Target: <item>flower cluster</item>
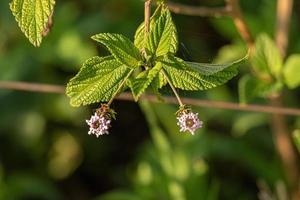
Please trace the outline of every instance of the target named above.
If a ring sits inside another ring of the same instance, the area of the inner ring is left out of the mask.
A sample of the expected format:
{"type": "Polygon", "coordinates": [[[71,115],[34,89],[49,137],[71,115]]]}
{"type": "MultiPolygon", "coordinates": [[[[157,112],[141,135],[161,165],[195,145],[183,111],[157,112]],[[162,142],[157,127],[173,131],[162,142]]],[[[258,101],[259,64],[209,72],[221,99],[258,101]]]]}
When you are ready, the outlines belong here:
{"type": "Polygon", "coordinates": [[[193,136],[197,129],[201,128],[203,124],[203,122],[199,120],[198,113],[194,113],[189,109],[185,108],[181,108],[177,113],[177,117],[178,123],[176,124],[180,127],[180,131],[182,132],[189,131],[193,136]]]}
{"type": "MultiPolygon", "coordinates": [[[[109,129],[111,126],[111,120],[115,118],[115,114],[114,110],[110,109],[108,105],[106,104],[102,104],[91,117],[88,121],[87,119],[86,122],[89,126],[89,130],[88,134],[90,135],[94,135],[98,137],[102,135],[109,134],[109,129]]],[[[203,122],[199,120],[198,113],[193,113],[191,109],[184,105],[179,108],[179,109],[176,114],[177,116],[177,120],[178,120],[177,124],[180,128],[180,132],[184,132],[188,131],[193,135],[194,135],[196,130],[200,128],[202,128],[203,122]]]]}
{"type": "Polygon", "coordinates": [[[99,137],[100,135],[109,134],[109,131],[108,131],[111,126],[111,118],[114,118],[114,111],[110,109],[109,108],[109,107],[104,104],[98,109],[97,109],[95,113],[91,117],[89,120],[86,120],[86,123],[90,126],[88,134],[91,135],[96,135],[96,137],[99,137]]]}

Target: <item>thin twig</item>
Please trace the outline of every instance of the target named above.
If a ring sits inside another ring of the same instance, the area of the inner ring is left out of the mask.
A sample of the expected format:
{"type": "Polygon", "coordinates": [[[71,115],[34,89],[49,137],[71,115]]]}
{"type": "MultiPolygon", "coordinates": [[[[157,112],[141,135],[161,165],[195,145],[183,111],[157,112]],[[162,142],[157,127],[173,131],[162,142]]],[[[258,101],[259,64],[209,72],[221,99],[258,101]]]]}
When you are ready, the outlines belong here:
{"type": "Polygon", "coordinates": [[[1,89],[16,90],[32,92],[47,93],[56,93],[61,94],[65,93],[65,87],[60,85],[45,84],[37,83],[20,82],[16,81],[0,81],[0,87],[1,89]]]}
{"type": "Polygon", "coordinates": [[[176,3],[168,1],[167,4],[168,8],[173,12],[177,14],[180,14],[194,16],[209,16],[216,17],[225,16],[229,15],[229,11],[227,7],[215,8],[201,7],[185,5],[184,4],[176,3]]]}
{"type": "Polygon", "coordinates": [[[280,51],[282,56],[285,57],[288,44],[288,37],[289,27],[292,10],[293,4],[293,0],[279,0],[277,4],[277,14],[276,33],[276,43],[280,51]]]}
{"type": "MultiPolygon", "coordinates": [[[[288,129],[287,121],[284,115],[280,114],[272,114],[272,126],[274,134],[275,143],[277,148],[278,154],[280,155],[287,178],[289,185],[291,194],[290,196],[292,200],[300,200],[300,182],[299,163],[296,150],[294,148],[289,128],[288,129]]],[[[293,0],[277,0],[277,14],[276,39],[276,44],[280,51],[282,57],[285,58],[288,42],[288,37],[290,21],[292,13],[293,0]]],[[[282,94],[277,95],[279,96],[272,97],[270,102],[272,106],[283,106],[282,94]]]]}
{"type": "Polygon", "coordinates": [[[254,42],[253,37],[252,37],[247,25],[241,12],[238,0],[226,0],[226,6],[217,8],[211,8],[199,6],[191,6],[178,3],[176,3],[168,1],[167,4],[170,10],[175,13],[178,14],[188,15],[193,16],[210,16],[214,17],[225,16],[231,16],[233,19],[235,25],[239,33],[243,39],[248,45],[250,49],[252,49],[254,42]]]}
{"type": "Polygon", "coordinates": [[[251,51],[252,47],[253,49],[254,40],[246,23],[242,14],[239,3],[239,0],[226,0],[227,4],[226,6],[228,10],[230,10],[229,14],[233,19],[235,25],[239,33],[243,39],[248,45],[251,51]]]}
{"type": "Polygon", "coordinates": [[[145,0],[144,10],[145,20],[144,18],[145,24],[145,39],[148,35],[150,30],[150,25],[151,9],[151,0],[145,0]]]}
{"type": "MultiPolygon", "coordinates": [[[[253,112],[275,114],[273,113],[295,116],[300,116],[300,109],[294,108],[290,108],[276,107],[265,105],[259,105],[251,104],[243,105],[236,103],[220,101],[216,101],[199,99],[185,98],[180,98],[185,104],[202,107],[206,107],[218,109],[223,109],[241,111],[246,111],[253,112]]],[[[58,85],[54,85],[35,83],[22,82],[8,81],[0,81],[0,89],[13,90],[23,91],[38,92],[46,93],[63,94],[65,93],[65,87],[58,85]]],[[[116,99],[121,100],[129,101],[133,101],[131,93],[126,92],[119,95],[116,99]]],[[[165,103],[177,104],[177,100],[175,97],[165,96],[163,98],[165,103]]],[[[149,100],[151,102],[158,102],[156,95],[144,95],[142,98],[149,100]]]]}

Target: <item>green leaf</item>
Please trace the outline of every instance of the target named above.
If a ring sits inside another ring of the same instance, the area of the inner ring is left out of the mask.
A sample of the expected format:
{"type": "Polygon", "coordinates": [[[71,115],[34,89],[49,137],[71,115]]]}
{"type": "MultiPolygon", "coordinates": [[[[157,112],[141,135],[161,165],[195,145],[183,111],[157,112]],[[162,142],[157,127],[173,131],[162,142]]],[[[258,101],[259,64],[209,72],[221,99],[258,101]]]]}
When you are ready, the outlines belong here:
{"type": "Polygon", "coordinates": [[[251,58],[251,62],[253,66],[253,68],[262,79],[270,79],[274,76],[277,80],[280,79],[282,67],[282,58],[279,51],[274,42],[269,36],[265,34],[261,34],[257,39],[255,45],[255,50],[251,58]]]}
{"type": "Polygon", "coordinates": [[[167,85],[167,81],[165,77],[161,71],[154,79],[152,83],[150,84],[153,84],[154,89],[156,88],[157,90],[160,89],[166,85],[167,85]]]}
{"type": "Polygon", "coordinates": [[[256,93],[258,92],[257,89],[258,87],[259,89],[260,81],[251,75],[244,75],[239,81],[238,87],[239,89],[239,97],[240,103],[245,104],[251,100],[253,98],[259,95],[256,93]]]}
{"type": "Polygon", "coordinates": [[[248,103],[250,100],[256,97],[266,97],[278,92],[282,89],[282,85],[280,82],[270,83],[262,81],[251,75],[244,75],[239,81],[239,99],[242,104],[248,103]]]}
{"type": "Polygon", "coordinates": [[[92,36],[92,39],[106,46],[110,52],[114,57],[117,60],[121,63],[131,68],[135,68],[141,65],[142,63],[142,58],[139,51],[129,39],[124,36],[119,34],[105,33],[102,33],[92,36]]]}
{"type": "Polygon", "coordinates": [[[299,153],[300,153],[300,130],[295,130],[293,133],[293,139],[295,144],[297,148],[299,153]]]}
{"type": "MultiPolygon", "coordinates": [[[[153,43],[156,42],[155,44],[156,48],[160,46],[158,51],[157,52],[157,53],[162,55],[162,54],[165,50],[162,49],[165,48],[169,50],[166,52],[175,53],[176,53],[178,48],[177,30],[172,20],[171,15],[168,9],[162,5],[156,9],[150,20],[150,34],[153,38],[151,43],[154,45],[153,43]],[[160,39],[161,40],[161,44],[159,46],[159,44],[160,39]],[[163,41],[164,38],[168,40],[163,41]],[[169,42],[167,45],[167,41],[169,42]],[[163,37],[161,36],[164,35],[163,37]],[[156,38],[153,37],[155,36],[156,38]]],[[[135,46],[141,49],[148,47],[149,49],[149,44],[147,45],[147,41],[145,41],[145,28],[144,21],[138,28],[135,33],[134,42],[135,46]]]]}
{"type": "MultiPolygon", "coordinates": [[[[146,47],[145,38],[145,24],[143,21],[138,27],[135,33],[134,40],[134,44],[137,48],[142,49],[146,47]]],[[[153,15],[151,16],[150,21],[150,30],[154,25],[154,24],[157,20],[161,14],[161,12],[162,6],[158,6],[155,11],[153,15]]]]}
{"type": "Polygon", "coordinates": [[[70,105],[77,107],[81,105],[86,105],[97,102],[101,101],[102,102],[109,101],[112,97],[114,93],[118,90],[123,81],[125,81],[133,71],[125,65],[119,62],[111,56],[105,57],[97,57],[97,56],[87,60],[83,65],[81,69],[77,75],[73,78],[70,81],[67,85],[66,94],[71,98],[70,105]]]}
{"type": "Polygon", "coordinates": [[[21,30],[33,45],[37,47],[40,46],[43,37],[49,29],[49,23],[51,23],[53,10],[54,8],[55,0],[13,0],[10,4],[10,8],[21,30]]]}
{"type": "Polygon", "coordinates": [[[283,72],[284,78],[286,84],[289,88],[293,89],[299,86],[300,84],[300,73],[299,69],[300,65],[300,54],[294,54],[296,55],[291,55],[287,60],[284,66],[283,72]]]}
{"type": "Polygon", "coordinates": [[[131,87],[134,99],[137,101],[141,95],[148,87],[154,79],[156,77],[157,77],[162,67],[162,64],[158,62],[154,67],[147,71],[142,72],[142,75],[131,81],[131,87]]]}
{"type": "Polygon", "coordinates": [[[201,74],[198,69],[197,71],[190,67],[186,65],[186,63],[182,60],[173,56],[169,56],[162,60],[163,68],[166,74],[174,86],[181,89],[186,90],[204,90],[216,87],[225,83],[232,78],[237,75],[238,71],[236,65],[230,65],[220,71],[207,75],[207,72],[201,74]]]}
{"type": "Polygon", "coordinates": [[[177,47],[177,32],[172,20],[169,10],[165,9],[165,10],[159,18],[155,22],[153,26],[154,27],[151,27],[148,39],[147,38],[146,48],[150,50],[150,52],[157,57],[162,56],[168,53],[168,52],[175,53],[176,53],[177,47]]]}
{"type": "Polygon", "coordinates": [[[193,69],[203,75],[211,75],[224,70],[229,69],[227,68],[232,68],[241,64],[249,57],[247,56],[245,56],[245,57],[236,61],[230,62],[231,63],[217,64],[201,63],[191,62],[187,62],[186,60],[185,64],[189,67],[193,69]]]}

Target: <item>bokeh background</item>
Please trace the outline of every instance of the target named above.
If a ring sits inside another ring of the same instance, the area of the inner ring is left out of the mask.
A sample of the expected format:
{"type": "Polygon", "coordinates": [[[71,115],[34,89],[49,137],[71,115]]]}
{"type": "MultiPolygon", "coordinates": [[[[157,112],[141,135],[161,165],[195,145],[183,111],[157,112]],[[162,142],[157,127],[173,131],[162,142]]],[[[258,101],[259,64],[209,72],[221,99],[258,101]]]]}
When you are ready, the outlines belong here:
{"type": "MultiPolygon", "coordinates": [[[[27,92],[0,90],[0,200],[142,200],[209,200],[258,199],[258,194],[272,193],[278,196],[285,194],[285,179],[281,163],[275,149],[270,126],[270,115],[266,114],[223,110],[211,108],[194,108],[204,122],[204,127],[193,136],[179,132],[174,114],[178,108],[176,105],[114,101],[113,107],[118,113],[109,135],[97,139],[87,134],[88,128],[85,122],[98,105],[76,108],[70,107],[66,95],[31,93],[27,92]]],[[[90,39],[91,35],[101,32],[121,33],[132,39],[136,28],[143,19],[143,0],[62,0],[56,2],[53,27],[50,33],[44,40],[40,48],[34,48],[21,33],[9,9],[9,0],[0,0],[0,80],[13,80],[65,85],[71,77],[75,75],[85,59],[98,54],[103,55],[109,53],[90,39]]],[[[223,62],[243,57],[248,50],[236,30],[230,17],[213,18],[193,17],[172,15],[178,28],[180,47],[178,55],[185,59],[201,62],[223,62]]],[[[276,0],[241,0],[241,6],[250,29],[254,36],[266,31],[272,37],[274,33],[276,4],[276,0]]],[[[181,96],[234,102],[238,102],[238,81],[242,74],[249,73],[249,66],[246,62],[240,69],[240,75],[225,85],[209,91],[188,93],[180,91],[181,96]]],[[[300,52],[299,22],[300,16],[300,1],[295,1],[294,12],[292,20],[288,53],[300,52]]],[[[286,106],[299,107],[300,92],[296,89],[285,91],[286,106]]],[[[179,2],[193,5],[222,6],[224,2],[217,0],[183,0],[179,2]]],[[[288,121],[290,130],[300,128],[300,117],[289,117],[288,121]]],[[[267,103],[265,99],[256,98],[252,103],[267,103]]],[[[162,92],[168,96],[172,92],[166,87],[162,92]]]]}

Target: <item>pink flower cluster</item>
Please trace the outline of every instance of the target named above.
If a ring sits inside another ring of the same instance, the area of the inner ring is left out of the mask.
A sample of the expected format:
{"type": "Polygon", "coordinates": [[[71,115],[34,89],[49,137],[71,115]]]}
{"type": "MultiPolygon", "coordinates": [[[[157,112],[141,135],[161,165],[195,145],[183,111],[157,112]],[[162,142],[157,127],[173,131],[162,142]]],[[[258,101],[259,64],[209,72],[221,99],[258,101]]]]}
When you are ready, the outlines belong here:
{"type": "Polygon", "coordinates": [[[88,134],[91,135],[96,135],[96,137],[99,137],[100,135],[109,134],[108,128],[109,129],[111,125],[110,126],[111,120],[106,118],[105,119],[105,115],[99,115],[96,110],[94,115],[91,116],[90,120],[86,120],[86,123],[90,126],[88,134]]]}
{"type": "Polygon", "coordinates": [[[193,136],[197,129],[201,128],[203,124],[203,122],[199,120],[198,115],[198,113],[194,113],[188,110],[183,110],[180,112],[179,113],[177,118],[178,122],[177,124],[180,128],[180,132],[182,132],[189,131],[193,136]]]}

